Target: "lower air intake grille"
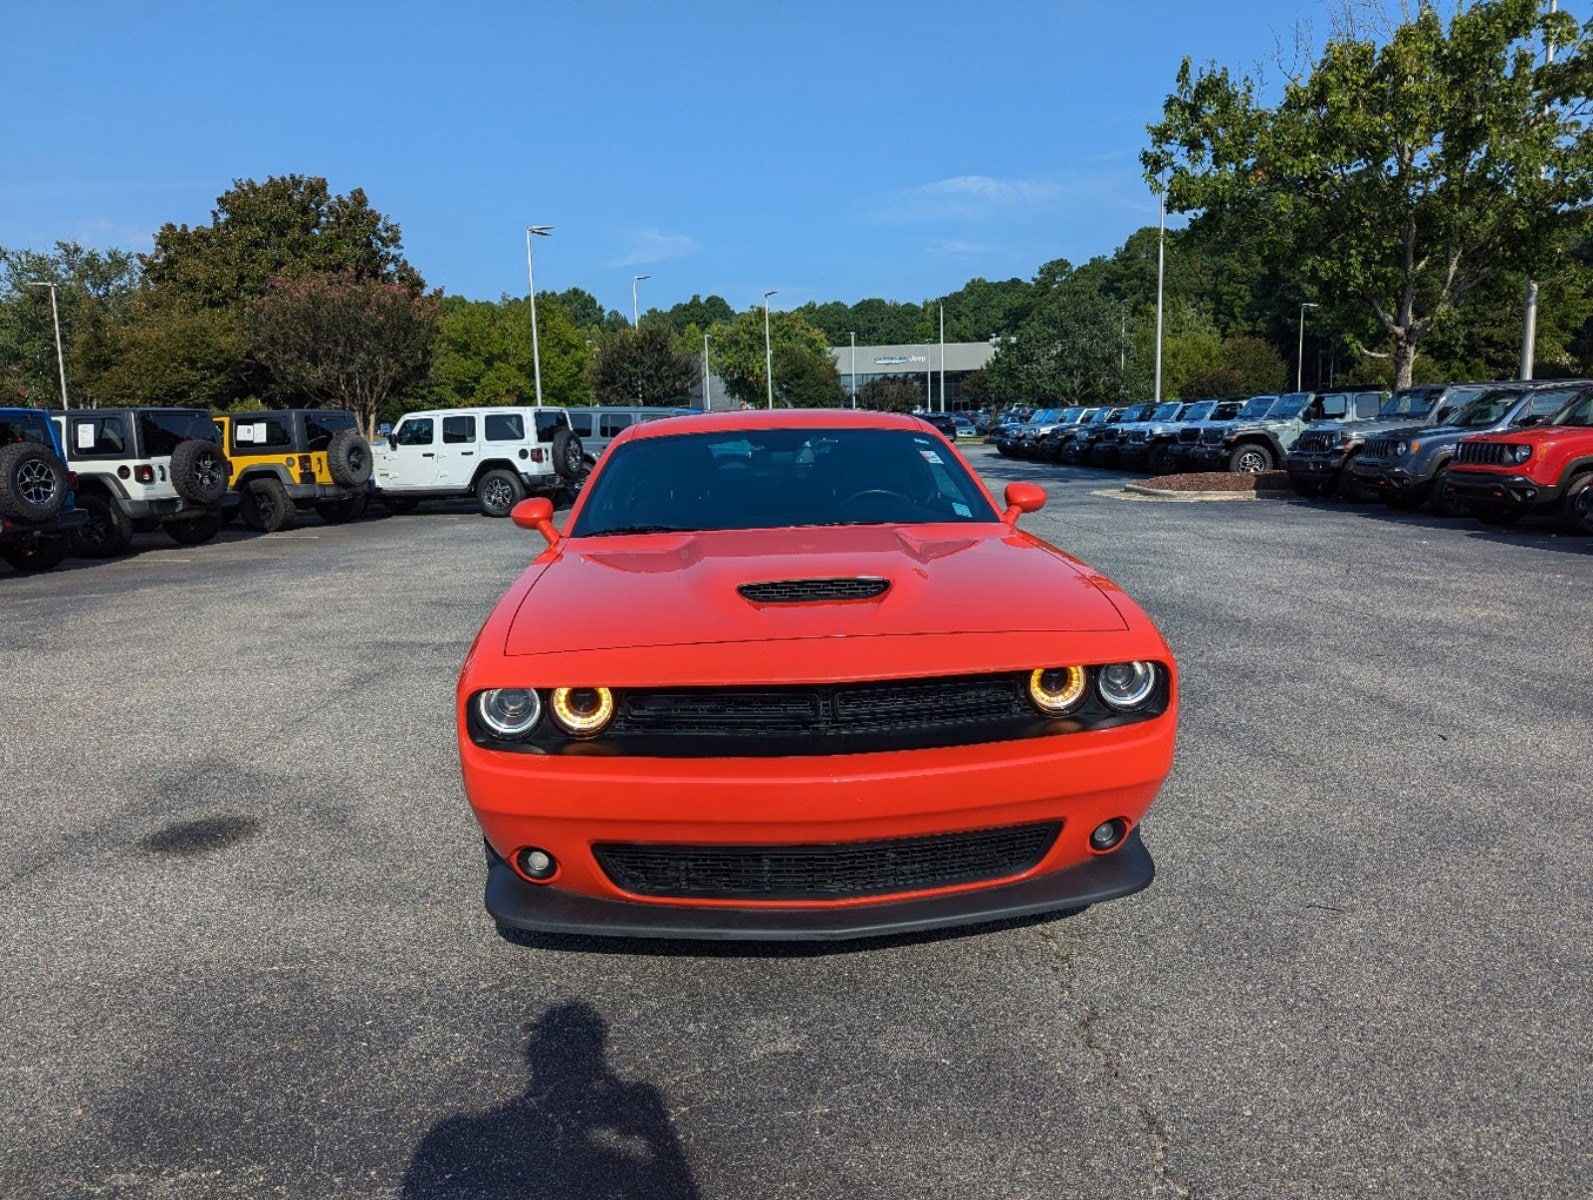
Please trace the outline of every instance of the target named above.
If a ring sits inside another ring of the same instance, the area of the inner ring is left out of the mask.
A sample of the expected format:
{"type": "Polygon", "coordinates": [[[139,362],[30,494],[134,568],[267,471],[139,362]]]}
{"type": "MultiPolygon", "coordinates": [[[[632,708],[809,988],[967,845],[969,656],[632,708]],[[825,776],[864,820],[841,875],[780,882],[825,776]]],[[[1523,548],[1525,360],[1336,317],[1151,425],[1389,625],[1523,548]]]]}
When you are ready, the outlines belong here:
{"type": "Polygon", "coordinates": [[[797,603],[872,599],[884,593],[891,586],[887,579],[869,577],[780,580],[742,584],[736,589],[746,600],[763,604],[797,603]]]}
{"type": "Polygon", "coordinates": [[[1055,840],[1061,825],[1049,823],[924,837],[816,845],[734,845],[600,844],[593,847],[598,864],[618,888],[636,895],[675,898],[765,900],[829,900],[910,892],[1000,879],[1022,873],[1039,864],[1055,840]]]}

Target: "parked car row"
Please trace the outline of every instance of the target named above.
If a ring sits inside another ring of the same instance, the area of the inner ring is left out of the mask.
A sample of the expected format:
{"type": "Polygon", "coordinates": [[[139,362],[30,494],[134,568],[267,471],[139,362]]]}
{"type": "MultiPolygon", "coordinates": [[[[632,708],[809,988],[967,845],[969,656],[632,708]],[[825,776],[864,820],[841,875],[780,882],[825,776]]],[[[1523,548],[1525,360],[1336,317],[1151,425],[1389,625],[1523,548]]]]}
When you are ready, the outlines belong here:
{"type": "Polygon", "coordinates": [[[51,414],[35,409],[0,409],[0,560],[23,572],[50,570],[70,555],[106,559],[127,551],[136,532],[162,529],[178,544],[201,545],[235,517],[255,532],[272,533],[288,528],[301,511],[314,511],[330,524],[361,517],[374,497],[392,512],[409,512],[425,499],[469,497],[489,516],[502,517],[531,492],[553,495],[579,485],[611,439],[630,424],[691,411],[667,408],[565,410],[560,408],[493,407],[407,413],[373,445],[361,435],[355,415],[345,410],[291,409],[214,414],[199,408],[80,408],[51,414]],[[590,443],[577,434],[576,425],[593,431],[590,443]]]}
{"type": "Polygon", "coordinates": [[[1389,395],[1377,392],[1305,392],[1187,402],[1036,410],[1027,421],[998,428],[990,439],[1002,455],[1029,460],[1146,470],[1153,474],[1216,471],[1256,473],[1284,468],[1295,491],[1303,497],[1385,501],[1404,510],[1428,506],[1440,515],[1473,515],[1495,525],[1509,524],[1532,511],[1555,509],[1572,532],[1593,532],[1593,380],[1556,380],[1537,382],[1471,382],[1411,387],[1389,395]]]}

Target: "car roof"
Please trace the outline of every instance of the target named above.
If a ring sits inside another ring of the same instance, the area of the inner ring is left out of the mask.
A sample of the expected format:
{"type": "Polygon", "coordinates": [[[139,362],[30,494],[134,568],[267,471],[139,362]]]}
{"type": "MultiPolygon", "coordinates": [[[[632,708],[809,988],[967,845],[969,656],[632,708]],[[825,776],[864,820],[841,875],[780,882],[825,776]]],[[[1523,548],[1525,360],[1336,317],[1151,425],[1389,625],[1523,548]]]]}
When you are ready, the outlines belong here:
{"type": "Polygon", "coordinates": [[[716,433],[768,429],[888,429],[922,432],[926,423],[914,415],[843,409],[778,409],[683,415],[631,427],[626,434],[628,439],[665,437],[681,433],[716,433]]]}

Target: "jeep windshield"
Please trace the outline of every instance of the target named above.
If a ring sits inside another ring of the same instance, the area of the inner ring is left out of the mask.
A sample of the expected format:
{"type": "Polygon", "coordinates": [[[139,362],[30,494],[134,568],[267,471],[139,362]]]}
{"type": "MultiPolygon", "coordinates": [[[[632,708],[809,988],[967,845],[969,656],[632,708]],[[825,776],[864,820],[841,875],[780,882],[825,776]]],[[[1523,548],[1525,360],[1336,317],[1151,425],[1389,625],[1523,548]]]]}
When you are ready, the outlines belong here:
{"type": "Polygon", "coordinates": [[[1273,405],[1279,403],[1279,398],[1275,396],[1258,396],[1252,398],[1244,404],[1237,415],[1236,419],[1241,421],[1256,420],[1266,415],[1273,405]]]}
{"type": "MultiPolygon", "coordinates": [[[[1405,418],[1419,418],[1425,416],[1433,400],[1441,389],[1433,388],[1413,388],[1395,392],[1377,413],[1377,419],[1381,420],[1405,418]]],[[[1477,395],[1478,391],[1473,391],[1471,395],[1477,395]]]]}
{"type": "Polygon", "coordinates": [[[1593,390],[1588,390],[1548,418],[1546,424],[1556,426],[1593,426],[1593,390]]]}
{"type": "Polygon", "coordinates": [[[850,525],[994,522],[999,517],[977,484],[936,435],[872,428],[755,429],[642,438],[618,445],[592,480],[570,537],[596,537],[633,532],[671,532],[850,525]]]}
{"type": "Polygon", "coordinates": [[[1309,401],[1309,397],[1297,396],[1283,396],[1268,410],[1266,415],[1269,420],[1286,420],[1295,418],[1300,414],[1309,401]]]}
{"type": "Polygon", "coordinates": [[[1176,419],[1182,405],[1178,402],[1170,402],[1154,407],[1152,411],[1144,420],[1168,421],[1176,419]]]}
{"type": "Polygon", "coordinates": [[[1216,409],[1216,401],[1207,401],[1190,405],[1181,418],[1184,422],[1192,422],[1204,420],[1216,409]]]}

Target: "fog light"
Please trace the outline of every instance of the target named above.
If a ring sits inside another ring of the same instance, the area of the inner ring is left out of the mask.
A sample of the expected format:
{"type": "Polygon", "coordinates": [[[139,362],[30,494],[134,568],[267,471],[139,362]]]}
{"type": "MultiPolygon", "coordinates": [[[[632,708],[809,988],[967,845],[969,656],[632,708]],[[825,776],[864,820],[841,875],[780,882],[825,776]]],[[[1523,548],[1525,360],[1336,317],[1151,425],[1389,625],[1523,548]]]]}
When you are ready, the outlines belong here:
{"type": "Polygon", "coordinates": [[[1098,825],[1092,832],[1089,839],[1091,849],[1097,852],[1106,852],[1116,847],[1126,835],[1127,825],[1125,821],[1115,818],[1098,825]]]}
{"type": "Polygon", "coordinates": [[[526,847],[517,854],[517,863],[522,873],[530,879],[541,881],[551,878],[557,870],[557,863],[553,856],[547,852],[533,847],[526,847]]]}

